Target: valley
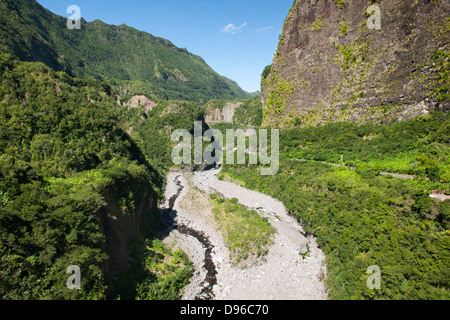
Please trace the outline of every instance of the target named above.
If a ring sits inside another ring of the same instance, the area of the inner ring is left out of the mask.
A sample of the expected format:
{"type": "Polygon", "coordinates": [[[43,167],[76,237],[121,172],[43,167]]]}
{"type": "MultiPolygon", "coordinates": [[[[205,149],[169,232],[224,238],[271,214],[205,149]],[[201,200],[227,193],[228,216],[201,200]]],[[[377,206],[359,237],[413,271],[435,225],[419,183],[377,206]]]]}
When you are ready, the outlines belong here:
{"type": "MultiPolygon", "coordinates": [[[[203,58],[165,39],[123,24],[117,25],[80,19],[81,29],[67,29],[66,18],[50,11],[34,0],[0,0],[0,300],[450,300],[450,22],[448,1],[295,0],[282,26],[272,63],[260,71],[261,92],[249,93],[211,68],[203,58]],[[230,129],[241,132],[241,144],[230,149],[223,164],[214,158],[211,146],[230,129]],[[81,270],[80,286],[68,286],[68,270],[81,270]],[[369,28],[371,18],[380,18],[380,28],[369,28]],[[172,136],[180,131],[183,144],[172,136]],[[183,162],[173,155],[182,150],[183,162]],[[368,14],[368,5],[380,8],[368,14]],[[375,276],[377,286],[370,285],[375,276]]],[[[213,36],[242,54],[237,38],[246,36],[266,40],[274,26],[251,29],[247,22],[218,29],[213,36]]],[[[154,8],[161,3],[142,1],[140,5],[154,8]]]]}
{"type": "Polygon", "coordinates": [[[221,169],[212,169],[199,172],[173,172],[169,174],[166,192],[167,203],[171,208],[172,194],[178,195],[172,209],[175,228],[163,242],[184,250],[195,264],[197,272],[189,285],[185,288],[183,299],[254,300],[321,300],[327,297],[323,282],[326,272],[324,256],[312,236],[306,237],[301,227],[295,219],[287,214],[286,210],[280,202],[268,196],[241,187],[229,182],[219,181],[216,176],[221,169]],[[225,243],[223,234],[219,231],[213,216],[209,197],[210,193],[218,193],[229,199],[236,198],[242,204],[254,210],[267,219],[276,229],[273,242],[268,249],[267,254],[249,262],[247,266],[239,266],[230,261],[230,252],[225,243]],[[203,235],[199,240],[198,234],[203,235]],[[283,275],[290,274],[288,278],[283,275]]]}

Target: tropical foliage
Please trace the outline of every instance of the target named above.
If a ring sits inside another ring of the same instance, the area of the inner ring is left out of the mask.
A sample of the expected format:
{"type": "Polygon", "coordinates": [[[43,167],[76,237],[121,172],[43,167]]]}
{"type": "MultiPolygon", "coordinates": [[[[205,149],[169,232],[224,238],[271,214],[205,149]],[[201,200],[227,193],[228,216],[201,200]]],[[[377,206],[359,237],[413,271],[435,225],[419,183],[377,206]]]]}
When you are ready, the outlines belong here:
{"type": "MultiPolygon", "coordinates": [[[[0,298],[5,299],[83,299],[112,297],[130,289],[115,285],[104,271],[104,266],[108,259],[105,249],[106,236],[103,227],[104,212],[108,212],[107,206],[115,204],[129,215],[136,216],[143,190],[150,190],[155,200],[161,199],[164,188],[164,172],[170,159],[162,146],[170,144],[170,138],[159,131],[168,123],[162,120],[159,127],[153,127],[154,122],[137,116],[133,112],[118,106],[109,86],[97,80],[84,80],[73,78],[62,72],[56,72],[39,63],[19,62],[4,54],[0,58],[0,196],[0,298]],[[69,276],[66,272],[69,265],[78,265],[83,271],[82,291],[66,289],[66,281],[69,276]],[[140,148],[141,140],[133,140],[125,131],[131,124],[136,125],[138,137],[149,138],[153,143],[140,148]],[[105,195],[113,195],[112,200],[105,195]]],[[[175,125],[193,125],[193,120],[198,117],[196,104],[181,104],[181,112],[187,112],[175,125]]],[[[146,229],[154,236],[160,233],[161,224],[157,223],[146,229]]],[[[165,117],[170,123],[175,115],[169,114],[165,117]]],[[[156,216],[150,221],[158,221],[156,216]]],[[[128,283],[133,291],[133,283],[128,283]]]]}
{"type": "Polygon", "coordinates": [[[281,200],[285,205],[302,223],[305,231],[315,235],[320,246],[326,255],[328,271],[326,281],[331,299],[449,299],[450,232],[450,201],[441,202],[429,197],[430,190],[423,191],[430,186],[448,191],[445,173],[449,165],[448,128],[448,114],[436,113],[431,115],[396,124],[389,127],[378,125],[359,125],[336,123],[316,128],[292,129],[281,134],[281,149],[280,172],[274,176],[261,176],[258,166],[237,166],[225,165],[221,174],[242,182],[245,187],[261,191],[281,200]],[[365,272],[371,264],[379,266],[382,274],[381,290],[370,290],[365,283],[370,275],[365,272]],[[377,175],[380,169],[395,171],[397,165],[404,172],[418,175],[413,181],[377,175]],[[355,171],[344,164],[360,165],[355,171]],[[329,162],[341,163],[341,167],[329,164],[329,162]],[[418,155],[403,158],[401,154],[418,155]],[[420,161],[423,157],[430,161],[420,161]]]}
{"type": "Polygon", "coordinates": [[[231,258],[234,263],[245,266],[248,261],[253,261],[268,253],[268,248],[272,242],[272,237],[275,232],[275,228],[268,222],[267,218],[262,218],[258,212],[249,209],[238,203],[237,199],[228,200],[217,194],[211,194],[210,198],[213,208],[214,217],[225,237],[227,246],[230,250],[231,254],[231,258]]]}

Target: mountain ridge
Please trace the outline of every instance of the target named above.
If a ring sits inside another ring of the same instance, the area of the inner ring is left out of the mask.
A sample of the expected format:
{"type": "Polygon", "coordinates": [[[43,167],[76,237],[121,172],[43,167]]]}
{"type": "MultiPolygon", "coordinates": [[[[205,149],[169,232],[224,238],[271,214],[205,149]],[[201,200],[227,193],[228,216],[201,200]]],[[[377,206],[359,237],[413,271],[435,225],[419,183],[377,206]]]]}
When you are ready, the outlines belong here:
{"type": "Polygon", "coordinates": [[[58,71],[64,71],[72,76],[84,78],[91,77],[108,82],[116,86],[127,85],[139,94],[155,95],[162,99],[181,99],[204,103],[212,99],[238,99],[249,98],[253,95],[245,91],[235,82],[215,72],[200,56],[190,53],[184,48],[178,48],[170,41],[125,25],[109,25],[98,19],[91,22],[81,19],[81,30],[67,28],[67,19],[52,13],[34,0],[1,0],[0,5],[0,35],[0,51],[12,54],[23,61],[41,62],[58,71]]]}

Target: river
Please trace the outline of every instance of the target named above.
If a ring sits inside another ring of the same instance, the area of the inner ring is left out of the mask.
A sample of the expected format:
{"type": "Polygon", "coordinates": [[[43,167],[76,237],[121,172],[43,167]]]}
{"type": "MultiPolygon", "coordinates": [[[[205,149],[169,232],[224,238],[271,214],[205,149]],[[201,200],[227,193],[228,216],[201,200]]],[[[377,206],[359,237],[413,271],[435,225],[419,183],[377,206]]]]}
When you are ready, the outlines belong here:
{"type": "Polygon", "coordinates": [[[325,257],[312,236],[305,235],[301,226],[295,218],[289,215],[282,203],[272,197],[250,190],[229,182],[218,180],[217,175],[221,169],[212,169],[198,172],[171,172],[168,176],[168,181],[165,196],[166,200],[162,208],[164,218],[171,229],[169,235],[164,242],[187,253],[194,265],[196,270],[190,284],[184,290],[183,299],[188,300],[319,300],[328,298],[323,281],[326,276],[325,257]],[[245,268],[239,267],[231,263],[229,255],[223,236],[218,229],[212,213],[212,209],[208,197],[209,193],[219,193],[228,199],[237,198],[241,204],[258,211],[260,215],[267,218],[277,231],[267,255],[245,268]]]}

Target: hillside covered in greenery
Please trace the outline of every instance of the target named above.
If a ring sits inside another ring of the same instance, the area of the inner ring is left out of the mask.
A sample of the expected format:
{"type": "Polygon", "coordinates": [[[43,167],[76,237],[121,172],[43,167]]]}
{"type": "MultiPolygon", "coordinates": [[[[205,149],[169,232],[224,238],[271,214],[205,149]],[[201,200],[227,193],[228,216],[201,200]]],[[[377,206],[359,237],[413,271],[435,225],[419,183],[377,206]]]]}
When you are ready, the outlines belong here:
{"type": "MultiPolygon", "coordinates": [[[[85,80],[69,77],[66,73],[53,71],[41,63],[20,62],[3,53],[0,58],[0,207],[0,298],[6,299],[95,299],[120,297],[129,298],[150,296],[156,299],[170,297],[175,300],[180,289],[189,279],[189,262],[181,252],[174,253],[154,243],[164,227],[155,204],[163,197],[165,174],[171,157],[165,153],[169,148],[170,136],[164,134],[165,121],[159,121],[159,127],[153,127],[150,118],[118,106],[110,86],[97,80],[85,80]],[[83,271],[82,290],[67,290],[66,285],[67,275],[66,270],[69,265],[78,265],[83,271]],[[124,247],[126,261],[132,257],[133,264],[123,264],[116,256],[121,254],[117,247],[124,247]],[[170,275],[165,275],[161,262],[173,258],[170,275]],[[125,130],[131,127],[140,134],[132,139],[125,130]],[[154,144],[142,146],[141,136],[154,144]],[[124,280],[131,269],[134,279],[124,280]],[[153,207],[142,206],[142,203],[153,203],[153,207]],[[120,236],[114,234],[121,227],[120,236]],[[116,227],[115,220],[123,221],[116,227]]],[[[182,107],[162,117],[176,126],[191,125],[202,109],[191,102],[190,115],[182,107]]]]}
{"type": "MultiPolygon", "coordinates": [[[[280,170],[275,176],[261,176],[259,165],[224,165],[218,178],[236,182],[279,199],[302,224],[307,235],[314,235],[326,257],[328,298],[333,299],[450,299],[450,201],[430,198],[431,193],[450,194],[450,127],[448,81],[449,57],[447,48],[428,50],[431,65],[428,77],[417,80],[436,101],[435,107],[384,121],[397,106],[388,101],[374,107],[383,121],[375,121],[370,117],[359,117],[352,108],[343,108],[345,117],[315,108],[307,113],[314,121],[290,111],[307,103],[298,97],[312,97],[307,91],[317,88],[311,80],[325,80],[317,75],[329,70],[321,65],[313,67],[315,58],[330,62],[313,53],[311,64],[289,63],[279,57],[304,41],[294,35],[305,30],[304,11],[293,10],[308,1],[296,1],[285,24],[296,32],[283,34],[274,64],[264,69],[262,99],[244,91],[233,81],[219,75],[201,58],[165,40],[124,25],[108,25],[99,20],[88,22],[82,19],[81,30],[68,30],[65,18],[52,13],[33,0],[0,0],[0,300],[49,300],[103,299],[176,300],[190,280],[195,270],[187,255],[162,244],[167,231],[157,206],[163,201],[167,174],[174,166],[170,155],[175,144],[170,137],[175,129],[186,129],[193,134],[194,122],[212,118],[211,127],[221,130],[275,125],[285,127],[280,133],[280,170]],[[66,285],[70,265],[80,266],[82,273],[82,290],[69,290],[66,285]],[[381,268],[381,289],[367,289],[368,267],[373,265],[381,268]],[[296,76],[308,75],[310,81],[285,79],[278,74],[281,67],[302,67],[291,72],[296,76]]],[[[212,213],[220,230],[225,234],[232,262],[244,264],[268,250],[275,230],[267,221],[238,203],[218,196],[211,196],[212,213]]],[[[361,62],[358,42],[352,40],[335,52],[345,72],[361,62]]],[[[352,82],[337,79],[339,101],[359,101],[352,82]]],[[[332,28],[346,42],[347,31],[339,31],[337,21],[321,27],[322,16],[310,20],[309,35],[332,28]]],[[[318,2],[322,6],[332,4],[334,14],[356,15],[348,1],[318,2]]],[[[448,18],[443,26],[430,24],[429,29],[441,41],[448,33],[448,18]]],[[[406,75],[385,68],[393,78],[404,80],[406,75]]],[[[327,45],[331,44],[327,37],[315,37],[327,45]]],[[[441,1],[432,1],[436,9],[441,1]]]]}
{"type": "Polygon", "coordinates": [[[211,99],[224,99],[249,98],[250,94],[241,89],[237,83],[218,74],[208,66],[202,58],[190,53],[185,49],[176,47],[169,41],[124,25],[116,26],[106,24],[99,20],[91,22],[82,21],[81,30],[67,29],[67,19],[52,13],[33,0],[0,0],[0,51],[14,55],[23,61],[41,62],[58,71],[64,71],[79,78],[93,78],[107,81],[122,95],[145,94],[149,96],[154,95],[161,99],[180,99],[204,103],[211,99]]]}
{"type": "Polygon", "coordinates": [[[235,166],[225,165],[222,171],[222,177],[241,181],[245,187],[263,192],[277,198],[301,221],[306,232],[315,235],[320,246],[327,258],[327,283],[330,299],[450,299],[449,271],[450,257],[450,200],[440,201],[428,197],[432,190],[450,191],[448,176],[450,161],[449,146],[449,113],[436,112],[429,115],[387,126],[370,124],[360,125],[345,123],[331,123],[323,126],[283,131],[280,137],[280,172],[274,176],[261,176],[258,166],[235,166]],[[370,265],[378,265],[381,270],[381,290],[369,290],[365,282],[369,276],[366,271],[370,265]],[[381,170],[414,174],[414,180],[377,175],[381,170]],[[347,165],[356,166],[355,170],[347,165]]]}

